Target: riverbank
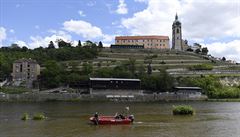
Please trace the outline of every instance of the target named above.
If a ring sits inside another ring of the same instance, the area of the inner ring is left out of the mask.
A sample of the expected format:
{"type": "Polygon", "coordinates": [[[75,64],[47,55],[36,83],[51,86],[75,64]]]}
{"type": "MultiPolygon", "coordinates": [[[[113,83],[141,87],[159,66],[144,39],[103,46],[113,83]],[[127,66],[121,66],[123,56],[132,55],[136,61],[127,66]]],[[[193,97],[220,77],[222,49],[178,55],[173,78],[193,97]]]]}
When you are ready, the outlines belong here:
{"type": "Polygon", "coordinates": [[[230,99],[232,98],[228,98],[226,99],[207,99],[207,101],[212,102],[240,102],[240,98],[234,98],[230,99]]]}
{"type": "Polygon", "coordinates": [[[192,100],[190,101],[199,100],[205,100],[208,98],[204,95],[198,96],[184,95],[180,95],[168,93],[156,94],[139,94],[129,95],[131,94],[125,95],[118,95],[94,94],[90,94],[70,93],[27,93],[23,94],[1,94],[0,97],[0,101],[11,102],[22,102],[20,101],[27,102],[34,102],[55,101],[114,101],[119,102],[143,102],[164,101],[179,101],[192,100]]]}

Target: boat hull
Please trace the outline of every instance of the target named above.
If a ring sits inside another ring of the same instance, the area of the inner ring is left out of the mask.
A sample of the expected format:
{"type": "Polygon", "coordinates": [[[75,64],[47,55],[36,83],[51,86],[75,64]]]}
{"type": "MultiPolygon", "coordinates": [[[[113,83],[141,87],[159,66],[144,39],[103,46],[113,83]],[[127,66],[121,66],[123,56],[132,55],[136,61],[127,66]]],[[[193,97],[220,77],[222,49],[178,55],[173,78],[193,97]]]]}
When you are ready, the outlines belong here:
{"type": "Polygon", "coordinates": [[[131,124],[132,122],[132,120],[128,118],[120,119],[121,118],[117,119],[115,117],[111,116],[100,116],[98,119],[98,121],[93,117],[90,118],[90,121],[97,125],[97,124],[102,125],[106,125],[110,124],[112,125],[127,124],[131,124]]]}

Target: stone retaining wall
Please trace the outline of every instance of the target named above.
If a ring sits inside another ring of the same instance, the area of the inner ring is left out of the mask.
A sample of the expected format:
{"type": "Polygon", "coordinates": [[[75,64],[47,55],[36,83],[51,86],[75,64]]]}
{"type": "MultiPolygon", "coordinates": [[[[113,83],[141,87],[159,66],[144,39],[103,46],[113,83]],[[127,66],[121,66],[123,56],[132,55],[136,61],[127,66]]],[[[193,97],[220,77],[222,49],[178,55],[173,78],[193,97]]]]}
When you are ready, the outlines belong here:
{"type": "Polygon", "coordinates": [[[194,96],[186,95],[166,94],[152,94],[132,95],[128,96],[124,95],[117,95],[111,96],[111,95],[107,97],[107,95],[99,94],[92,95],[88,94],[89,95],[84,95],[77,93],[29,93],[27,94],[0,94],[0,101],[14,101],[12,102],[19,101],[35,102],[48,101],[125,101],[136,102],[155,101],[172,101],[191,100],[204,100],[208,98],[204,95],[200,96],[194,96]]]}

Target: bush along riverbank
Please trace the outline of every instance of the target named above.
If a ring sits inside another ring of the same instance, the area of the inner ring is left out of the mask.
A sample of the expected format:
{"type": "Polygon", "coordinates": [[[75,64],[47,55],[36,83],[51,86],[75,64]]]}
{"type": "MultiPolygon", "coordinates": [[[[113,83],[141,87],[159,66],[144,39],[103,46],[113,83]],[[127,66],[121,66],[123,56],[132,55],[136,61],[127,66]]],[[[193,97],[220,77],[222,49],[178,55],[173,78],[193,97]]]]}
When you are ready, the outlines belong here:
{"type": "MultiPolygon", "coordinates": [[[[37,113],[33,115],[32,120],[45,120],[47,118],[44,114],[40,113],[37,113]]],[[[26,121],[30,119],[30,117],[28,113],[24,113],[21,119],[21,120],[26,121]]]]}
{"type": "Polygon", "coordinates": [[[31,119],[29,117],[29,114],[28,113],[24,113],[21,119],[21,120],[25,120],[24,121],[31,119]]]}
{"type": "Polygon", "coordinates": [[[240,98],[240,85],[236,85],[230,86],[224,85],[220,82],[219,77],[210,75],[210,76],[192,77],[180,78],[179,83],[181,83],[181,86],[197,86],[202,88],[204,92],[208,97],[208,98],[213,99],[235,99],[240,98]]]}
{"type": "Polygon", "coordinates": [[[47,118],[44,114],[40,113],[36,113],[38,114],[34,114],[33,119],[34,120],[43,120],[47,118]]]}
{"type": "Polygon", "coordinates": [[[194,114],[194,110],[191,106],[185,105],[180,105],[176,106],[173,106],[173,115],[193,115],[194,114]]]}

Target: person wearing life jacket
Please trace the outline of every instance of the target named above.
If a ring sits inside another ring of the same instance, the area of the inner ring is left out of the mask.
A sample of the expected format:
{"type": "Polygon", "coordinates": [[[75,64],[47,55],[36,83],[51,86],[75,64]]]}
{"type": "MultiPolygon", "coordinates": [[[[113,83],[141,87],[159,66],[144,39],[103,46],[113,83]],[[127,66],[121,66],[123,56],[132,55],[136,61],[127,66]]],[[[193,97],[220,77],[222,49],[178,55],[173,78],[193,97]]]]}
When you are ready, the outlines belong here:
{"type": "Polygon", "coordinates": [[[98,125],[98,121],[99,121],[98,117],[98,113],[97,111],[94,115],[95,120],[95,124],[98,125]]]}

